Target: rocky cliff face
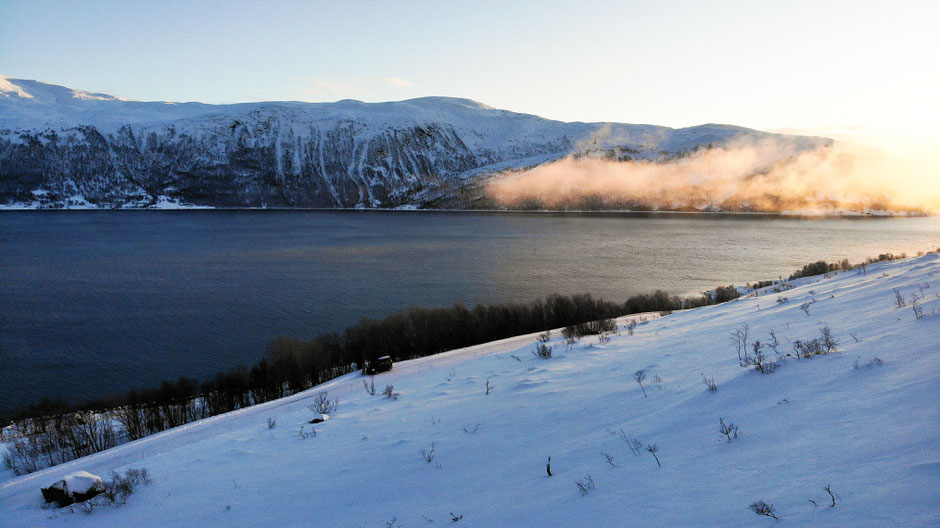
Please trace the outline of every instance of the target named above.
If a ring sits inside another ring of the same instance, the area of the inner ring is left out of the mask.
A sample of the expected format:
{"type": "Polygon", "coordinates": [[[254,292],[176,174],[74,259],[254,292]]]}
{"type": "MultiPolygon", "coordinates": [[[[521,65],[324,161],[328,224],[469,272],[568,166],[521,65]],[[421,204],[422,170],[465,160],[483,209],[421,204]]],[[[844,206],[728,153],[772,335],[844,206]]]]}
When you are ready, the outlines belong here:
{"type": "Polygon", "coordinates": [[[645,125],[566,123],[494,109],[465,99],[425,98],[399,102],[368,104],[355,101],[321,104],[287,102],[229,105],[142,103],[47,84],[0,78],[0,205],[30,207],[141,207],[179,205],[223,207],[421,207],[444,203],[460,207],[464,189],[480,179],[507,169],[525,168],[573,154],[614,152],[647,159],[674,156],[704,144],[718,143],[743,135],[764,134],[739,127],[712,125],[676,130],[645,125]]]}

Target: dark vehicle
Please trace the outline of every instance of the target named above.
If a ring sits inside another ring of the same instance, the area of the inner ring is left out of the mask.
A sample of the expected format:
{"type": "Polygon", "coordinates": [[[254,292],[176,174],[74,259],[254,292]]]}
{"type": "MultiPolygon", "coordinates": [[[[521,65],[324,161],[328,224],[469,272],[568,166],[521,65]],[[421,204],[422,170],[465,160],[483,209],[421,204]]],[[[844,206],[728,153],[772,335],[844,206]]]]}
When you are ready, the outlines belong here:
{"type": "Polygon", "coordinates": [[[363,370],[363,374],[368,375],[373,375],[391,370],[394,365],[390,356],[383,356],[371,362],[367,363],[363,370]]]}

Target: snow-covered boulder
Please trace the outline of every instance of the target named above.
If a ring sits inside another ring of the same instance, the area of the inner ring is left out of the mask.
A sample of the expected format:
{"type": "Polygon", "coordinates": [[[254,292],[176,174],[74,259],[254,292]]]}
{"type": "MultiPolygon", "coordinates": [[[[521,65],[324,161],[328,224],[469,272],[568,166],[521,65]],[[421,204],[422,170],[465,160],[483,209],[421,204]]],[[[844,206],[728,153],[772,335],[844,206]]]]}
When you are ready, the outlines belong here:
{"type": "Polygon", "coordinates": [[[85,471],[78,471],[68,475],[63,479],[46,488],[41,488],[43,496],[47,503],[57,502],[60,508],[76,502],[85,501],[105,491],[105,486],[100,477],[85,471]]]}

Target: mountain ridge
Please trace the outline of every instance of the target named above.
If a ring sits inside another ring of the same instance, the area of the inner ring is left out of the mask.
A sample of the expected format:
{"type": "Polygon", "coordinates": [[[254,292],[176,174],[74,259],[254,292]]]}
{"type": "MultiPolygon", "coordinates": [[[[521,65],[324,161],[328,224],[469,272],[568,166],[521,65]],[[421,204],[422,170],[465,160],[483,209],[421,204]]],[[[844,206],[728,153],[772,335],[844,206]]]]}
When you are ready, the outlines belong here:
{"type": "Polygon", "coordinates": [[[569,156],[612,156],[618,160],[669,161],[698,150],[737,141],[755,142],[769,139],[790,143],[797,152],[832,144],[831,139],[773,134],[731,125],[707,124],[683,128],[603,122],[564,122],[490,107],[470,99],[434,96],[379,103],[344,100],[326,104],[285,101],[220,105],[133,101],[52,84],[0,77],[0,203],[9,208],[134,208],[168,206],[236,207],[363,208],[426,207],[473,208],[486,203],[482,183],[506,171],[526,169],[569,156]]]}

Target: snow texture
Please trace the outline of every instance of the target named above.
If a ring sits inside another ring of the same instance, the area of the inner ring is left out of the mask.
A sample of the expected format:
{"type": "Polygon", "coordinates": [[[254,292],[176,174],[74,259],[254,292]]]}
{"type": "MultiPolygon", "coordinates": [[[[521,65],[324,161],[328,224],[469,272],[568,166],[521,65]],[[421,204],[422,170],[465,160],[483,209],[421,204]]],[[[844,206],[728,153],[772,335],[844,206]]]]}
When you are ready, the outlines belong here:
{"type": "Polygon", "coordinates": [[[396,364],[393,371],[377,376],[376,384],[392,384],[400,394],[396,401],[363,391],[362,376],[353,373],[290,397],[199,421],[30,475],[9,479],[0,486],[0,526],[181,526],[325,526],[329,527],[444,526],[460,515],[459,527],[624,526],[771,526],[779,521],[755,515],[748,505],[765,500],[786,526],[923,527],[940,525],[940,339],[940,254],[869,265],[865,274],[852,271],[795,280],[782,303],[770,287],[721,305],[635,318],[644,319],[630,336],[625,330],[605,344],[590,336],[567,348],[556,330],[551,337],[552,359],[534,358],[535,333],[396,364]],[[119,507],[99,508],[90,516],[42,509],[39,487],[81,468],[103,474],[133,467],[147,467],[154,479],[119,507]],[[827,325],[839,342],[837,352],[799,360],[786,356],[772,375],[740,367],[728,333],[750,324],[750,337],[767,343],[773,330],[785,355],[794,341],[816,338],[827,325]],[[311,435],[309,405],[322,390],[340,402],[335,413],[311,435]],[[924,318],[895,307],[893,289],[923,297],[924,318]],[[737,439],[719,433],[720,419],[740,427],[737,439]],[[590,476],[595,486],[582,495],[575,483],[590,476]],[[619,434],[643,442],[636,455],[619,434]],[[707,391],[702,376],[713,377],[719,390],[707,391]],[[639,369],[646,372],[643,390],[633,379],[639,369]],[[656,445],[660,468],[645,446],[656,445]],[[799,305],[814,301],[808,316],[799,305]],[[275,429],[265,425],[269,416],[278,420],[275,429]],[[832,508],[826,485],[836,494],[832,508]],[[550,456],[552,477],[545,471],[550,456]]]}

